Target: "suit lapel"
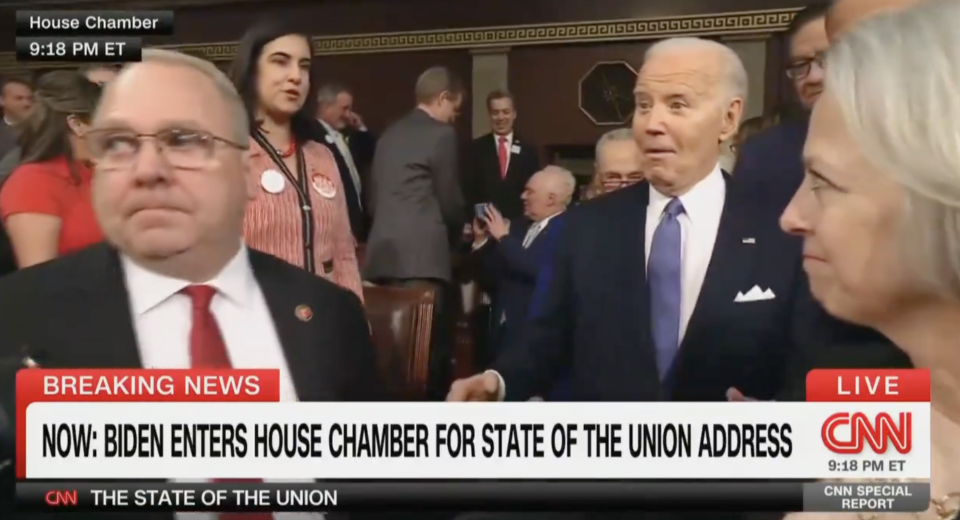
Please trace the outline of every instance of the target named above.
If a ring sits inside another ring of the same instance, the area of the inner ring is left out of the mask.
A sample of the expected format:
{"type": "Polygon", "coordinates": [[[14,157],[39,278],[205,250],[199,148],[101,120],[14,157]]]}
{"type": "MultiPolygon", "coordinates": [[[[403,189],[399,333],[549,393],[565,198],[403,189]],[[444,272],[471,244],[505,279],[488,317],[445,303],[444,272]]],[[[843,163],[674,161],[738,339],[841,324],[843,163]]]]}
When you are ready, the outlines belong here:
{"type": "Polygon", "coordinates": [[[507,152],[508,156],[508,164],[506,174],[501,181],[505,182],[512,181],[516,174],[517,162],[520,156],[520,153],[514,154],[513,150],[515,146],[521,146],[520,142],[515,135],[512,142],[508,144],[507,152]]]}
{"type": "MultiPolygon", "coordinates": [[[[67,355],[77,355],[69,360],[49,360],[52,367],[64,364],[75,367],[120,368],[133,368],[142,366],[123,272],[118,253],[108,244],[99,244],[80,254],[84,256],[84,261],[76,263],[79,271],[70,277],[72,286],[64,294],[67,299],[77,299],[69,305],[70,312],[61,317],[62,330],[69,331],[78,350],[67,355]]],[[[36,353],[39,363],[44,364],[43,353],[36,353]]]]}
{"type": "Polygon", "coordinates": [[[328,333],[333,329],[322,322],[328,319],[328,314],[317,308],[310,290],[311,284],[304,284],[300,281],[287,279],[282,270],[278,269],[275,260],[260,252],[250,250],[250,262],[256,278],[269,308],[297,393],[298,399],[302,401],[317,401],[330,400],[335,397],[330,389],[334,388],[335,375],[330,368],[329,358],[325,364],[322,358],[322,349],[335,341],[328,333]],[[304,310],[309,310],[309,317],[305,316],[304,310]]]}
{"type": "Polygon", "coordinates": [[[625,204],[622,214],[617,217],[621,231],[620,243],[625,244],[626,248],[623,255],[625,262],[621,269],[629,279],[627,287],[630,292],[632,309],[628,316],[632,317],[634,331],[632,335],[640,340],[639,348],[644,362],[653,367],[655,378],[656,374],[655,351],[652,344],[652,336],[650,330],[650,298],[646,272],[646,230],[647,208],[649,201],[649,183],[640,183],[632,187],[624,188],[632,191],[635,195],[634,199],[625,204]]]}
{"type": "Polygon", "coordinates": [[[727,190],[720,222],[711,257],[697,301],[694,311],[689,322],[682,346],[697,341],[697,336],[712,323],[715,310],[732,303],[736,290],[736,282],[743,278],[739,274],[752,271],[755,258],[753,254],[756,248],[753,244],[745,243],[743,239],[751,237],[748,212],[752,201],[742,200],[732,188],[731,183],[725,174],[727,190]]]}
{"type": "MultiPolygon", "coordinates": [[[[488,152],[485,154],[488,159],[490,167],[485,170],[488,171],[489,179],[493,186],[497,186],[504,181],[506,177],[500,174],[499,157],[499,145],[496,134],[490,133],[488,138],[484,144],[488,152]]],[[[509,175],[510,166],[508,162],[507,175],[509,175]]]]}

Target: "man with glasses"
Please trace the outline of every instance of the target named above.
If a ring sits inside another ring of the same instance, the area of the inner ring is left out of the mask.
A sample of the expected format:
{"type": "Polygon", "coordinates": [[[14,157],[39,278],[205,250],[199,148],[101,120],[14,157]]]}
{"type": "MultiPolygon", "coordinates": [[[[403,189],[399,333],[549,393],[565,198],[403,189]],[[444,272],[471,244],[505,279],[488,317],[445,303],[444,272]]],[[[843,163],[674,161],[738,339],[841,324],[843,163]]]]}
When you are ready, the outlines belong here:
{"type": "Polygon", "coordinates": [[[0,279],[0,359],[14,358],[28,347],[47,368],[279,368],[281,401],[376,400],[380,389],[368,325],[357,295],[279,259],[243,246],[242,230],[246,204],[258,194],[259,182],[249,166],[247,117],[241,99],[229,80],[210,62],[178,53],[153,49],[143,51],[143,62],[128,66],[105,90],[85,140],[96,165],[91,191],[96,218],[108,241],[0,279]]]}
{"type": "MultiPolygon", "coordinates": [[[[736,182],[753,184],[758,190],[758,199],[776,205],[778,211],[785,207],[803,179],[803,169],[801,157],[807,129],[806,115],[800,118],[788,119],[744,142],[738,150],[737,163],[734,169],[736,182]]],[[[823,57],[829,45],[824,21],[831,5],[827,3],[818,3],[806,7],[795,15],[786,33],[788,52],[786,76],[791,81],[801,106],[808,112],[823,90],[823,57]]]]}

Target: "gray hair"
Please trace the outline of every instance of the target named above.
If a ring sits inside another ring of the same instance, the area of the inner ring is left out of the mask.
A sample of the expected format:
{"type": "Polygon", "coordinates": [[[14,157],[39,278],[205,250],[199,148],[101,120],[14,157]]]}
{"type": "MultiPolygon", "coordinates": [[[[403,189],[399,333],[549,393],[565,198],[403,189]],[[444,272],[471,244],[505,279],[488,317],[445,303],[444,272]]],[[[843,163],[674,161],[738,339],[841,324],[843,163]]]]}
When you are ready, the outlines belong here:
{"type": "Polygon", "coordinates": [[[327,82],[329,83],[324,83],[319,86],[317,92],[317,98],[319,106],[335,102],[338,95],[345,92],[349,93],[351,91],[345,85],[337,82],[327,82]]]}
{"type": "Polygon", "coordinates": [[[549,177],[551,189],[554,193],[560,196],[564,203],[569,204],[576,189],[576,180],[574,174],[570,171],[557,165],[548,165],[538,173],[549,177]]]}
{"type": "Polygon", "coordinates": [[[596,144],[595,151],[595,158],[599,158],[602,149],[607,143],[619,141],[634,141],[634,137],[632,129],[628,128],[621,128],[609,131],[602,135],[596,144]]]}
{"type": "Polygon", "coordinates": [[[828,52],[826,74],[827,91],[838,102],[843,119],[871,162],[906,190],[903,245],[901,249],[914,275],[930,286],[930,290],[954,299],[960,299],[960,107],[951,102],[960,83],[960,32],[956,28],[956,20],[960,19],[960,1],[929,0],[907,10],[878,15],[860,23],[828,52]]]}
{"type": "Polygon", "coordinates": [[[645,61],[658,54],[666,52],[672,52],[682,50],[697,50],[717,53],[721,60],[721,72],[724,77],[726,85],[725,93],[728,97],[727,101],[737,98],[746,101],[748,94],[748,74],[738,54],[732,48],[715,41],[693,37],[678,37],[662,40],[649,47],[645,54],[645,61]]]}
{"type": "MultiPolygon", "coordinates": [[[[141,63],[157,63],[188,68],[201,73],[208,78],[222,96],[224,101],[228,106],[232,121],[230,125],[231,131],[231,139],[238,144],[246,144],[249,139],[249,120],[245,106],[238,92],[229,78],[211,62],[203,59],[178,52],[164,49],[149,48],[142,51],[141,63]]],[[[120,71],[121,75],[130,68],[136,66],[134,62],[120,71]]],[[[108,84],[107,89],[111,89],[108,84]]]]}

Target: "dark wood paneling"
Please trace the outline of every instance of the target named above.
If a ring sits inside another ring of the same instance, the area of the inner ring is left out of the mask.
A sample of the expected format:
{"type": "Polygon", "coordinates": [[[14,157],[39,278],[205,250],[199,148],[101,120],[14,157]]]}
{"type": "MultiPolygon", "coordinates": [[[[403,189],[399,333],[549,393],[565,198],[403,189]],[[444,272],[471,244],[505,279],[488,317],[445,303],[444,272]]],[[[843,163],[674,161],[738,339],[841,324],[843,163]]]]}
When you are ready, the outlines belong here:
{"type": "Polygon", "coordinates": [[[552,47],[529,47],[511,50],[509,57],[509,87],[515,97],[518,111],[517,127],[519,132],[535,138],[539,146],[567,144],[592,144],[604,133],[616,127],[612,126],[596,126],[578,107],[578,87],[580,79],[598,62],[620,60],[626,61],[638,69],[643,60],[643,55],[649,42],[625,43],[552,47]]]}
{"type": "MultiPolygon", "coordinates": [[[[367,125],[375,131],[381,131],[392,121],[405,114],[415,106],[414,85],[419,75],[429,67],[439,65],[448,67],[459,76],[467,86],[472,83],[472,56],[466,51],[452,51],[415,52],[400,54],[376,54],[345,56],[327,56],[315,58],[318,81],[335,80],[347,84],[354,92],[355,110],[364,118],[367,125]]],[[[471,101],[466,99],[456,125],[461,138],[468,139],[471,133],[471,101]]]]}

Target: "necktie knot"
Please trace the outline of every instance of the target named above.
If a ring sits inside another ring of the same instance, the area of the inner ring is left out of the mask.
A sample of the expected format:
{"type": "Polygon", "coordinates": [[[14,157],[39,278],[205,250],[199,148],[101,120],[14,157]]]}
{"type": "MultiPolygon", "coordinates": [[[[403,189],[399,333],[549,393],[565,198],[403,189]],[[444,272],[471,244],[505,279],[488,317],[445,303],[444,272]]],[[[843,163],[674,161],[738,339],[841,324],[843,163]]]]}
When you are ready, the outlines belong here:
{"type": "Polygon", "coordinates": [[[674,219],[685,211],[682,203],[679,198],[672,198],[669,202],[663,211],[664,215],[674,219]]]}
{"type": "Polygon", "coordinates": [[[505,145],[507,142],[507,138],[504,136],[499,136],[499,141],[500,145],[505,145]]]}
{"type": "Polygon", "coordinates": [[[189,297],[191,300],[194,311],[208,311],[212,300],[217,292],[216,288],[208,285],[191,285],[184,288],[181,292],[189,297]]]}

